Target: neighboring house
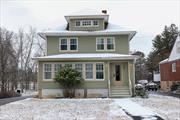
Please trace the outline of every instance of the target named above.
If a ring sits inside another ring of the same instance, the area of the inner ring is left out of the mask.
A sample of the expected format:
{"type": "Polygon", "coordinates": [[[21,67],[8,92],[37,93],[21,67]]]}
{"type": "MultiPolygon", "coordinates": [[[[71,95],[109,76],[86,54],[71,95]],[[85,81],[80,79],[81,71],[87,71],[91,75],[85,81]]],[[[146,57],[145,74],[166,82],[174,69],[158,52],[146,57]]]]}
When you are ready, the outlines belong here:
{"type": "Polygon", "coordinates": [[[172,84],[176,83],[180,83],[180,33],[179,33],[176,40],[170,55],[169,58],[164,60],[159,63],[160,64],[160,68],[161,82],[161,89],[164,91],[169,91],[171,86],[172,86],[172,84]]]}
{"type": "Polygon", "coordinates": [[[136,33],[136,31],[125,31],[120,27],[113,25],[108,22],[109,16],[106,10],[101,11],[103,12],[97,13],[87,13],[72,15],[64,16],[67,22],[66,26],[56,29],[56,30],[40,32],[39,35],[46,40],[46,46],[47,54],[46,56],[35,58],[38,62],[38,85],[39,93],[40,97],[44,97],[53,96],[62,97],[63,95],[59,85],[53,79],[57,70],[64,66],[69,65],[81,72],[83,77],[85,81],[82,87],[76,90],[76,96],[79,97],[129,97],[133,95],[134,91],[134,66],[135,56],[129,54],[129,43],[130,41],[136,33]]]}

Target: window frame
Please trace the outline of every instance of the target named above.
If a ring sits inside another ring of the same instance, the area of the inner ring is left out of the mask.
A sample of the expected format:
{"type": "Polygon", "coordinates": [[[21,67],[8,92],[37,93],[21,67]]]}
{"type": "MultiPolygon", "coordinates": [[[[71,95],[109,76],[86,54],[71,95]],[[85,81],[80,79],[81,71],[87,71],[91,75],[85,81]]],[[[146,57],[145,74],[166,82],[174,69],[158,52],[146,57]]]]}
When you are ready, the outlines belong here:
{"type": "Polygon", "coordinates": [[[54,82],[54,78],[56,74],[55,71],[55,64],[60,64],[61,66],[62,67],[63,67],[68,64],[71,64],[73,69],[75,69],[75,64],[82,64],[82,78],[86,81],[104,81],[105,79],[105,66],[104,62],[44,62],[43,65],[43,71],[42,69],[43,74],[42,79],[43,77],[42,81],[45,82],[54,82]],[[103,64],[103,79],[96,79],[96,64],[100,64],[99,63],[103,64]],[[86,64],[92,64],[93,66],[92,72],[93,74],[93,78],[91,79],[86,79],[86,64]],[[44,72],[45,74],[44,65],[47,64],[51,64],[51,79],[45,79],[44,72]]]}
{"type": "Polygon", "coordinates": [[[50,63],[43,63],[43,81],[52,81],[53,79],[53,73],[54,69],[53,71],[53,65],[50,63]],[[50,70],[51,74],[51,78],[50,79],[46,79],[45,76],[45,72],[48,72],[46,71],[45,70],[45,66],[46,64],[50,64],[51,66],[51,72],[50,70]]]}
{"type": "Polygon", "coordinates": [[[176,63],[172,63],[171,67],[172,71],[172,72],[176,72],[176,63]]]}
{"type": "Polygon", "coordinates": [[[75,27],[95,27],[99,27],[99,20],[93,20],[89,19],[91,20],[88,19],[86,20],[76,20],[75,23],[75,27]],[[91,25],[83,25],[83,21],[84,23],[86,21],[90,21],[91,23],[91,25]],[[76,23],[76,22],[80,22],[80,26],[77,26],[76,23]],[[97,21],[97,25],[94,25],[94,21],[97,21]]]}
{"type": "Polygon", "coordinates": [[[105,51],[105,39],[103,37],[99,37],[97,38],[96,39],[96,51],[105,51]],[[103,45],[104,49],[98,49],[98,40],[101,40],[103,38],[103,45]]]}
{"type": "Polygon", "coordinates": [[[65,37],[60,37],[59,40],[59,52],[77,52],[78,50],[78,37],[67,37],[63,38],[65,37]],[[61,50],[61,40],[63,39],[67,39],[67,50],[61,50]],[[71,42],[70,44],[71,40],[72,39],[76,39],[76,47],[77,45],[76,50],[71,50],[71,42]]]}
{"type": "Polygon", "coordinates": [[[115,51],[115,37],[96,37],[96,51],[115,51]],[[98,50],[97,47],[98,44],[97,43],[98,39],[100,39],[103,38],[104,40],[104,50],[98,50]],[[108,38],[112,38],[114,47],[113,49],[107,49],[107,40],[108,38]]]}
{"type": "Polygon", "coordinates": [[[103,74],[103,78],[102,79],[98,79],[96,75],[97,75],[97,70],[96,68],[95,76],[96,80],[102,80],[103,82],[105,75],[105,69],[104,71],[105,67],[104,63],[95,63],[95,67],[97,64],[102,64],[103,66],[103,70],[101,71],[103,74]]]}

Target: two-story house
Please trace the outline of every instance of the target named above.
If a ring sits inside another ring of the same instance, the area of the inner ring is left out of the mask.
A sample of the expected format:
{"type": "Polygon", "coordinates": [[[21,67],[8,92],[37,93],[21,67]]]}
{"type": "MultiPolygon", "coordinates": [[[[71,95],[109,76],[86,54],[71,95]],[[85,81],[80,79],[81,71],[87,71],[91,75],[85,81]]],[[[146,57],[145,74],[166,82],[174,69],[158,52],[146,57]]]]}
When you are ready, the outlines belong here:
{"type": "Polygon", "coordinates": [[[76,90],[76,96],[83,97],[129,97],[133,95],[134,91],[134,86],[135,82],[134,77],[134,64],[135,58],[133,55],[129,55],[129,43],[130,41],[136,33],[136,31],[127,31],[123,30],[112,24],[108,22],[109,16],[106,10],[104,10],[100,13],[90,14],[80,14],[64,16],[67,22],[67,25],[61,28],[55,30],[40,32],[39,34],[46,42],[46,56],[35,58],[38,62],[38,88],[40,97],[45,97],[52,96],[63,97],[63,91],[58,84],[53,79],[58,69],[62,66],[68,65],[82,73],[82,77],[83,77],[85,81],[82,87],[76,90]]]}

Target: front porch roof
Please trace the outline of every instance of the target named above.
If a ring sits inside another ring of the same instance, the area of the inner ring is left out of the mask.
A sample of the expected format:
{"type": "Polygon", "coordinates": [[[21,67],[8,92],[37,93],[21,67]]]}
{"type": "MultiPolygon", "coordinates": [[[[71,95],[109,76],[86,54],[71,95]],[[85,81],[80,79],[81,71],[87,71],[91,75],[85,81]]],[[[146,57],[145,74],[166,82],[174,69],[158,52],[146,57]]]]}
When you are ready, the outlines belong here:
{"type": "Polygon", "coordinates": [[[133,55],[122,54],[108,53],[72,53],[68,54],[69,53],[65,54],[61,54],[53,55],[38,57],[32,59],[39,60],[55,60],[59,59],[64,60],[87,60],[85,59],[92,60],[102,60],[100,59],[105,60],[133,60],[137,57],[133,55]]]}

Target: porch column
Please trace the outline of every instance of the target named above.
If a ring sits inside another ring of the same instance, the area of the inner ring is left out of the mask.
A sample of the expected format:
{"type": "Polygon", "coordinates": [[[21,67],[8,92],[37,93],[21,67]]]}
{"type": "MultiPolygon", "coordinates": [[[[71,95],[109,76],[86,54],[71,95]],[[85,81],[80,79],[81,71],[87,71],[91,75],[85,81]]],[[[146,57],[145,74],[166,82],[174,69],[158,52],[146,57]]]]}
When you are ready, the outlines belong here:
{"type": "Polygon", "coordinates": [[[108,78],[107,76],[108,82],[108,98],[110,95],[110,63],[108,61],[106,64],[107,68],[106,66],[108,73],[108,78]]]}
{"type": "Polygon", "coordinates": [[[131,75],[132,74],[131,71],[131,66],[128,60],[128,76],[129,88],[131,96],[132,94],[132,88],[131,75]]]}

